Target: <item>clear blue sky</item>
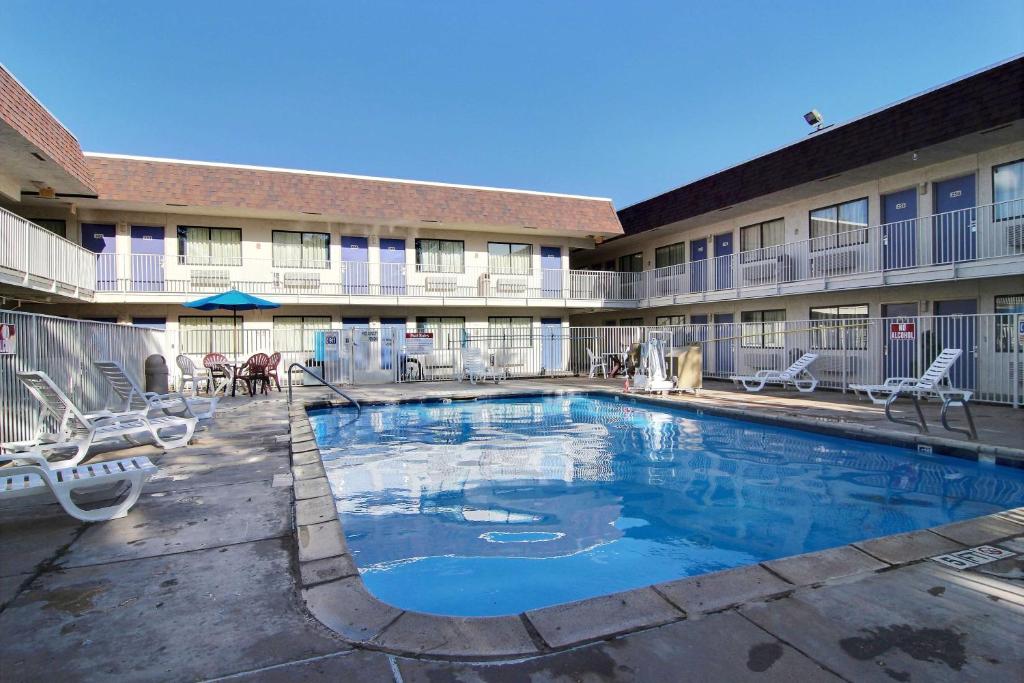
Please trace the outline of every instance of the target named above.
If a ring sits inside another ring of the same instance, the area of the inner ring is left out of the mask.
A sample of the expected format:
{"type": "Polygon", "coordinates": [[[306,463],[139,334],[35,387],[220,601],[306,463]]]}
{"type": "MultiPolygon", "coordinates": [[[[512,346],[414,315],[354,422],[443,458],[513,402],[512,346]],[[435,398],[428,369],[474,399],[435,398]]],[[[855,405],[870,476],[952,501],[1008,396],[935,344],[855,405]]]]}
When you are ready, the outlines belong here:
{"type": "Polygon", "coordinates": [[[802,113],[816,107],[831,121],[842,121],[1024,51],[1024,1],[709,2],[390,2],[386,1],[293,3],[271,2],[134,2],[4,0],[0,15],[0,60],[62,120],[88,150],[298,168],[609,196],[620,208],[807,135],[802,113]]]}

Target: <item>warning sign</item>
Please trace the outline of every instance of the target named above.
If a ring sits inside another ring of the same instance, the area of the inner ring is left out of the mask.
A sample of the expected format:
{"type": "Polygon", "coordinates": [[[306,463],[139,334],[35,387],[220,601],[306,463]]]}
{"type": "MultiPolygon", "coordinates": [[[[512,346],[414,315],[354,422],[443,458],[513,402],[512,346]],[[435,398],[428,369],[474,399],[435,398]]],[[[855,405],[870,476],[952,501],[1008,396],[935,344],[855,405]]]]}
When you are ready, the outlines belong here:
{"type": "Polygon", "coordinates": [[[405,332],[406,353],[411,355],[420,354],[428,354],[433,352],[434,348],[433,333],[429,332],[405,332]]]}
{"type": "Polygon", "coordinates": [[[912,322],[904,322],[900,323],[890,323],[890,340],[914,341],[916,338],[916,323],[912,322]]]}

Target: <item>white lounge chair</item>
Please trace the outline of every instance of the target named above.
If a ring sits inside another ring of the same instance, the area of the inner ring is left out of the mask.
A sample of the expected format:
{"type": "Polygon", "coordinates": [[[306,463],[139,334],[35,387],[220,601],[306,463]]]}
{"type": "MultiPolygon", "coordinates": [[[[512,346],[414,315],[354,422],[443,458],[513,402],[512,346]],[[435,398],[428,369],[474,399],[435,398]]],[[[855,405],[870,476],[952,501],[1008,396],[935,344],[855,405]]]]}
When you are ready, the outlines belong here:
{"type": "Polygon", "coordinates": [[[125,370],[121,364],[115,361],[98,361],[94,364],[112,386],[117,394],[124,402],[122,412],[138,412],[148,415],[152,411],[161,411],[166,414],[184,417],[193,417],[201,420],[213,418],[220,396],[215,395],[226,390],[227,383],[223,381],[210,398],[191,397],[175,392],[164,394],[143,391],[139,385],[125,370]]]}
{"type": "Polygon", "coordinates": [[[117,413],[106,410],[84,414],[44,372],[19,372],[17,376],[40,405],[36,438],[26,441],[1,444],[5,450],[19,452],[38,450],[45,456],[58,451],[74,450],[72,457],[53,462],[53,466],[75,466],[84,458],[93,444],[121,438],[136,444],[135,436],[147,434],[162,448],[169,449],[187,445],[193,434],[198,421],[193,417],[162,416],[150,417],[135,411],[117,413]],[[48,414],[55,422],[58,428],[52,433],[45,432],[45,418],[48,414]],[[165,434],[169,430],[183,429],[183,433],[177,435],[165,434]]]}
{"type": "Polygon", "coordinates": [[[607,379],[608,373],[606,364],[603,356],[599,356],[591,349],[587,347],[587,353],[590,361],[589,378],[595,378],[596,370],[600,369],[603,378],[607,379]]]}
{"type": "Polygon", "coordinates": [[[784,371],[770,370],[762,370],[752,375],[734,375],[729,378],[738,386],[742,385],[748,392],[757,392],[761,390],[768,384],[777,384],[784,386],[791,384],[799,391],[803,393],[814,392],[819,380],[810,372],[809,368],[819,356],[814,353],[806,353],[784,371]]]}
{"type": "Polygon", "coordinates": [[[188,383],[192,383],[192,394],[198,394],[200,385],[205,384],[207,392],[213,392],[215,387],[214,380],[211,370],[208,368],[199,369],[193,360],[188,356],[180,353],[176,358],[176,363],[179,369],[181,377],[180,387],[181,393],[185,393],[188,383]]]}
{"type": "Polygon", "coordinates": [[[124,517],[138,499],[144,484],[158,470],[146,457],[138,457],[58,469],[53,467],[42,454],[37,452],[0,454],[0,463],[11,461],[14,465],[0,469],[0,500],[40,494],[50,490],[67,513],[77,519],[88,522],[103,521],[124,517]],[[97,494],[104,491],[117,498],[110,505],[86,509],[80,506],[85,500],[76,501],[73,494],[77,492],[92,500],[96,500],[97,494]],[[130,490],[123,489],[126,483],[130,490]]]}
{"type": "Polygon", "coordinates": [[[920,398],[937,397],[942,401],[940,416],[943,427],[948,430],[966,435],[971,441],[977,438],[976,428],[968,405],[973,393],[969,390],[959,389],[949,386],[949,374],[952,367],[962,355],[962,349],[946,348],[939,354],[921,377],[889,377],[881,384],[851,384],[850,388],[859,395],[862,391],[874,404],[884,404],[887,418],[892,421],[917,427],[920,432],[925,433],[929,430],[919,403],[920,398]],[[908,420],[894,417],[890,410],[900,396],[911,398],[917,415],[917,420],[908,420]],[[968,424],[968,430],[949,426],[947,412],[950,407],[960,407],[964,409],[968,424]]]}
{"type": "Polygon", "coordinates": [[[468,378],[471,383],[475,384],[479,381],[485,381],[490,377],[496,384],[499,380],[499,376],[495,369],[485,363],[482,350],[477,348],[468,347],[463,349],[462,354],[462,378],[468,378]]]}

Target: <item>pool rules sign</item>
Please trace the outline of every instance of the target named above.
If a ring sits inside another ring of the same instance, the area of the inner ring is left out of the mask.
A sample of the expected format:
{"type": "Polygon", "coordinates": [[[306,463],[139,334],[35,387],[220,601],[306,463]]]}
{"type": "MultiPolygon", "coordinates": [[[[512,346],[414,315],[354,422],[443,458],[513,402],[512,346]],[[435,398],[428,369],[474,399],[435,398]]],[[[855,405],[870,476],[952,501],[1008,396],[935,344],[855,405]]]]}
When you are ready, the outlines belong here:
{"type": "Polygon", "coordinates": [[[898,323],[890,323],[890,339],[894,341],[914,341],[916,338],[916,323],[912,322],[902,322],[898,323]]]}
{"type": "Polygon", "coordinates": [[[9,355],[15,354],[16,350],[16,324],[4,323],[0,325],[0,354],[9,355]]]}

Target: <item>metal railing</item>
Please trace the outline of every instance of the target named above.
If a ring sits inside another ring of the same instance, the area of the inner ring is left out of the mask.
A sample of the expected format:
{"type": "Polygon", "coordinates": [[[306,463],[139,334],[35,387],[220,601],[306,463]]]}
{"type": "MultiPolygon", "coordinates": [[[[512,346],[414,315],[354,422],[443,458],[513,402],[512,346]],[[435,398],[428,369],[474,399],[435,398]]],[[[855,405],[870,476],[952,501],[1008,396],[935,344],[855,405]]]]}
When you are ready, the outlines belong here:
{"type": "Polygon", "coordinates": [[[108,382],[92,363],[98,360],[113,360],[122,363],[128,372],[140,379],[144,376],[144,361],[150,354],[163,353],[163,332],[134,326],[76,320],[43,315],[0,310],[0,324],[15,324],[15,353],[0,355],[0,441],[24,440],[33,437],[37,425],[36,420],[39,407],[16,376],[19,371],[45,371],[85,413],[107,408],[107,401],[114,398],[108,382]]]}
{"type": "MultiPolygon", "coordinates": [[[[321,384],[340,396],[344,398],[357,407],[357,413],[361,413],[361,406],[357,400],[314,373],[300,363],[293,363],[288,366],[288,376],[290,377],[292,373],[296,369],[315,379],[316,383],[321,384]]],[[[292,404],[293,398],[293,387],[291,381],[288,384],[288,402],[292,404]]]]}
{"type": "Polygon", "coordinates": [[[5,209],[0,208],[0,273],[4,272],[20,281],[18,284],[36,289],[84,297],[90,296],[97,284],[97,261],[94,253],[5,209]]]}

